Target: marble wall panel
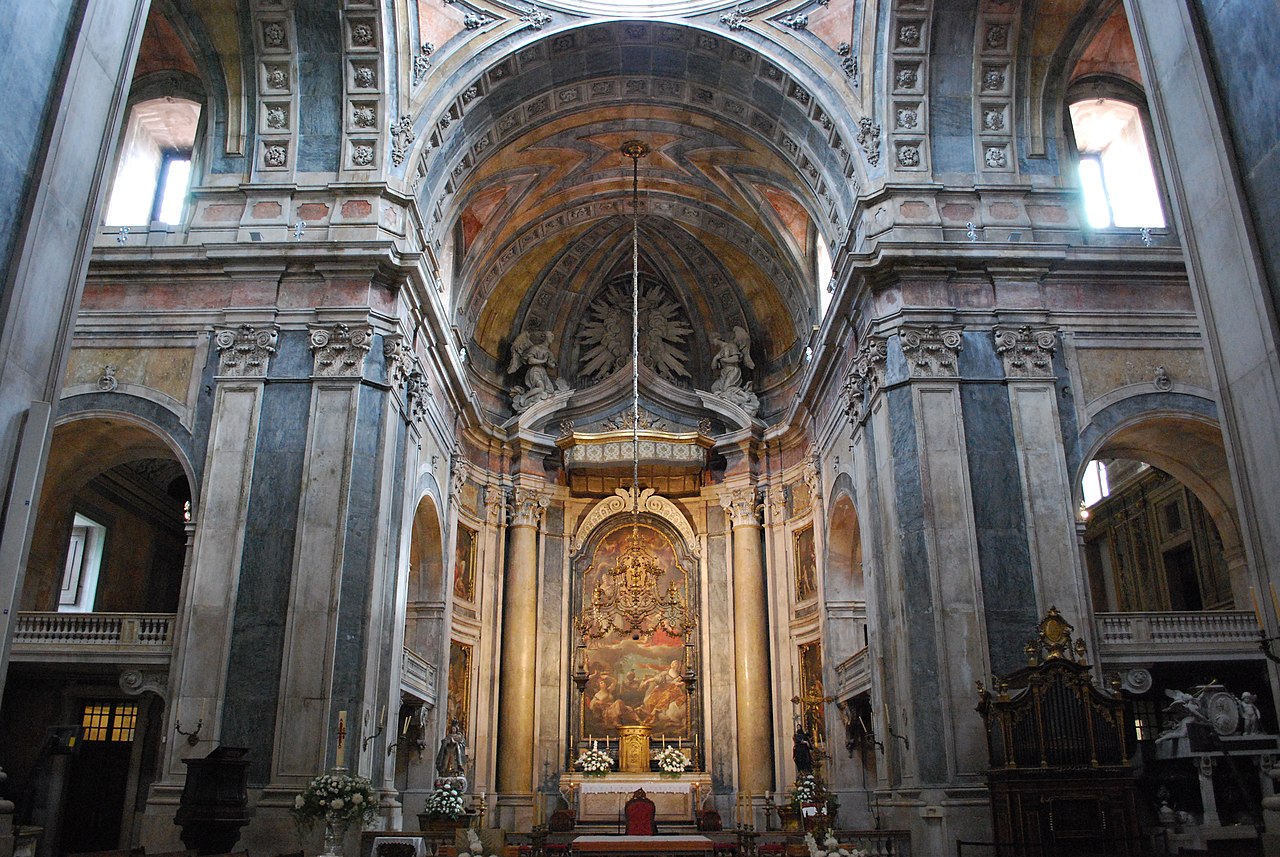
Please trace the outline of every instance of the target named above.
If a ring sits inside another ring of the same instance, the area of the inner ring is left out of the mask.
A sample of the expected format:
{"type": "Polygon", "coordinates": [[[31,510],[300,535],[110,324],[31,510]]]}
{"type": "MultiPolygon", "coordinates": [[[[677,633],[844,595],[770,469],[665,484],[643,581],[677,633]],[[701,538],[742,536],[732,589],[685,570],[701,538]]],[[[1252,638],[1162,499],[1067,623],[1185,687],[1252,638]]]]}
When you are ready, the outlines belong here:
{"type": "Polygon", "coordinates": [[[537,707],[537,748],[534,755],[534,779],[540,789],[556,792],[561,765],[564,724],[562,714],[567,701],[571,704],[578,701],[576,688],[569,689],[568,667],[565,662],[566,636],[565,586],[569,579],[565,532],[565,510],[562,504],[552,504],[543,514],[542,573],[538,603],[537,707]]]}
{"type": "Polygon", "coordinates": [[[714,793],[727,793],[735,788],[734,760],[736,756],[736,741],[733,660],[725,651],[724,656],[710,657],[710,646],[716,641],[733,640],[733,628],[729,608],[732,602],[732,591],[726,561],[726,553],[729,548],[725,516],[712,511],[708,516],[708,535],[705,556],[707,575],[705,586],[707,595],[703,634],[705,650],[704,671],[709,685],[710,709],[705,739],[714,793]]]}
{"type": "Polygon", "coordinates": [[[1114,390],[1131,385],[1152,385],[1156,376],[1157,367],[1164,366],[1170,379],[1178,383],[1207,390],[1213,387],[1203,354],[1199,350],[1150,348],[1098,348],[1076,347],[1076,358],[1080,373],[1080,381],[1086,404],[1094,402],[1114,390]]]}

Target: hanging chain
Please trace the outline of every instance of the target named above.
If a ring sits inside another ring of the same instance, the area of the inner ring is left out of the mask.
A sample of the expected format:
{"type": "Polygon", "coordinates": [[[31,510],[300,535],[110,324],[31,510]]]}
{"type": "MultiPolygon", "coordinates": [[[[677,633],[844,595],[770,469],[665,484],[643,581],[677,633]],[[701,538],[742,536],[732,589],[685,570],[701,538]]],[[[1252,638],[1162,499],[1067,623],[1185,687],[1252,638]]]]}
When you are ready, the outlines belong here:
{"type": "Polygon", "coordinates": [[[633,525],[638,516],[639,486],[639,450],[638,446],[639,414],[639,293],[638,270],[638,159],[648,153],[648,147],[639,141],[634,140],[623,143],[622,153],[633,160],[633,184],[632,193],[633,211],[632,234],[632,385],[633,412],[632,427],[633,440],[632,509],[633,525]]]}

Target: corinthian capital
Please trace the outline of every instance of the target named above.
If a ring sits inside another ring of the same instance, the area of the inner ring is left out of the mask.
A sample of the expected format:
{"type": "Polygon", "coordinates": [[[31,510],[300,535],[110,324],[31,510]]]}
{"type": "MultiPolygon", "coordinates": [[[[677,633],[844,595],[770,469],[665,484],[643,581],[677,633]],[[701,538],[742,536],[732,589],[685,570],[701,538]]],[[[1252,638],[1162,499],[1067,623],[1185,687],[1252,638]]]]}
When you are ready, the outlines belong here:
{"type": "Polygon", "coordinates": [[[537,526],[545,509],[549,504],[550,498],[549,494],[530,488],[518,487],[512,490],[510,509],[510,526],[537,526]]]}
{"type": "Polygon", "coordinates": [[[746,526],[759,526],[760,522],[759,512],[760,508],[755,489],[751,487],[742,487],[730,491],[721,496],[720,503],[729,515],[733,527],[746,526]]]}
{"type": "Polygon", "coordinates": [[[278,342],[278,328],[274,326],[259,329],[245,323],[235,328],[215,328],[214,340],[219,356],[219,375],[234,377],[262,377],[266,375],[270,357],[275,353],[278,342]]]}
{"type": "Polygon", "coordinates": [[[911,378],[958,378],[958,356],[962,346],[962,329],[958,327],[942,327],[930,324],[922,327],[903,325],[900,329],[901,343],[911,378]]]}
{"type": "Polygon", "coordinates": [[[1003,361],[1006,376],[1010,378],[1025,378],[1054,379],[1052,360],[1057,342],[1057,329],[1052,327],[1034,327],[1024,325],[1018,328],[996,327],[993,331],[996,351],[1003,361]]]}

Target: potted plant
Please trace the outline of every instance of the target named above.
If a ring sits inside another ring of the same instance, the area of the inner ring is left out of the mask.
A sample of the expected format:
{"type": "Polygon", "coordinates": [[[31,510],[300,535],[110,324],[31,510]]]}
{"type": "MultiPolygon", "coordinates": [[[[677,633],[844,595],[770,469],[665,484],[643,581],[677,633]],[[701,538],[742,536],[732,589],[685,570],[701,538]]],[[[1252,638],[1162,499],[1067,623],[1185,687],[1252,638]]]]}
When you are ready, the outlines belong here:
{"type": "Polygon", "coordinates": [[[291,812],[300,827],[309,828],[317,822],[324,822],[324,857],[336,857],[342,853],[342,845],[349,827],[353,823],[358,826],[372,821],[378,814],[378,801],[370,781],[363,777],[340,773],[320,774],[312,779],[303,792],[296,796],[291,812]]]}

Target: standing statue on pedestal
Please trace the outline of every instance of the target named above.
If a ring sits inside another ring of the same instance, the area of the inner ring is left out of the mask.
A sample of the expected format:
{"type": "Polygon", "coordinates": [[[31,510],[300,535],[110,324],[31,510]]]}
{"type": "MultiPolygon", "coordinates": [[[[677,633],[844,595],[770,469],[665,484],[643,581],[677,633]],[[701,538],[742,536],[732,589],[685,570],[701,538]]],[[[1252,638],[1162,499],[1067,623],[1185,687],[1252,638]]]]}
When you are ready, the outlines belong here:
{"type": "Polygon", "coordinates": [[[466,740],[459,722],[455,720],[450,725],[448,733],[442,739],[436,756],[435,763],[438,780],[437,785],[446,782],[451,782],[459,786],[461,792],[467,791],[466,767],[467,763],[466,740]]]}
{"type": "Polygon", "coordinates": [[[801,726],[793,735],[793,759],[798,773],[812,773],[814,769],[814,749],[812,739],[808,731],[801,726]]]}
{"type": "Polygon", "coordinates": [[[510,390],[514,411],[522,413],[533,405],[569,388],[563,379],[552,380],[548,370],[556,368],[557,364],[551,346],[554,339],[549,331],[523,331],[513,343],[511,348],[512,354],[507,373],[515,373],[522,366],[526,367],[522,385],[515,386],[510,390]]]}
{"type": "Polygon", "coordinates": [[[712,341],[718,349],[712,360],[712,370],[719,373],[711,388],[711,392],[743,408],[749,415],[754,416],[759,407],[759,400],[752,391],[750,381],[744,378],[743,366],[749,370],[756,368],[750,353],[751,342],[748,332],[742,326],[735,326],[731,337],[723,339],[713,334],[712,341]]]}

